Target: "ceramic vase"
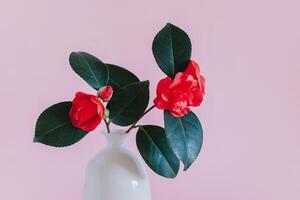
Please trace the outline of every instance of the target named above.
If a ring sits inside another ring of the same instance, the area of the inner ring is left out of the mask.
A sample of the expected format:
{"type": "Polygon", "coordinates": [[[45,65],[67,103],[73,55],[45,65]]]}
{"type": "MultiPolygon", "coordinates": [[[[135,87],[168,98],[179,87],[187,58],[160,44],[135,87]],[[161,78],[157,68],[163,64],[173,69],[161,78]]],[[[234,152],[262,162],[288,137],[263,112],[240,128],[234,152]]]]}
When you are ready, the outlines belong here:
{"type": "Polygon", "coordinates": [[[124,133],[124,130],[113,130],[109,133],[102,133],[107,138],[107,144],[106,148],[97,154],[88,164],[86,171],[85,183],[83,193],[83,200],[151,200],[149,183],[147,175],[140,159],[129,150],[126,141],[129,134],[124,133]]]}

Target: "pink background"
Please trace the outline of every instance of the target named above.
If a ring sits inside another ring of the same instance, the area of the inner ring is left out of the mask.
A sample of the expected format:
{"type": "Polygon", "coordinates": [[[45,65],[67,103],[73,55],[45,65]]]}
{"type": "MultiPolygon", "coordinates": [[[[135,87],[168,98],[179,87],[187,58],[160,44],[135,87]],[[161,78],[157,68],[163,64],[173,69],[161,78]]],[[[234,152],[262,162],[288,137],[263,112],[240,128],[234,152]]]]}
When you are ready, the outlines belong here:
{"type": "MultiPolygon", "coordinates": [[[[156,82],[164,76],[157,66],[152,56],[151,47],[152,40],[157,31],[168,22],[176,24],[188,32],[193,42],[193,58],[201,63],[203,71],[207,79],[207,94],[205,102],[201,108],[196,109],[204,126],[205,136],[204,145],[199,158],[187,173],[181,172],[175,180],[169,180],[159,177],[149,170],[154,200],[186,199],[225,200],[265,200],[300,199],[300,130],[299,126],[300,104],[299,78],[300,74],[299,47],[300,42],[299,25],[299,4],[290,0],[218,0],[164,1],[158,0],[146,1],[136,0],[132,1],[70,0],[55,1],[51,0],[1,0],[0,5],[0,65],[1,69],[0,88],[0,119],[1,129],[0,152],[0,199],[15,200],[23,199],[28,200],[80,200],[85,167],[89,159],[105,145],[104,139],[98,134],[103,125],[76,145],[65,149],[57,149],[32,143],[36,118],[46,107],[60,101],[71,100],[77,90],[93,92],[69,67],[68,56],[71,51],[84,50],[96,55],[104,61],[121,65],[136,73],[142,80],[151,79],[152,101],[156,82]]],[[[142,122],[162,124],[162,112],[156,110],[147,116],[142,122]]],[[[133,133],[130,145],[136,151],[133,133]]]]}

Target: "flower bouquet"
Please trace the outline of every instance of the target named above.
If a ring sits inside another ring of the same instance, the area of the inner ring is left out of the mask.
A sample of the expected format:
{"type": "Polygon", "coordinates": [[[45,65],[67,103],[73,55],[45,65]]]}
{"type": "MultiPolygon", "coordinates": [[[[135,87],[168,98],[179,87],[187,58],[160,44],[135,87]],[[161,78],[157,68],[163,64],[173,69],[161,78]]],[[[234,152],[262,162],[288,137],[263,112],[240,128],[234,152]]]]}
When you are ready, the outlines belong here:
{"type": "Polygon", "coordinates": [[[197,116],[192,112],[191,108],[199,106],[202,102],[205,91],[205,80],[200,71],[199,65],[191,59],[191,42],[187,34],[176,26],[169,23],[158,32],[153,41],[152,48],[154,57],[159,67],[167,75],[157,84],[156,95],[153,101],[153,105],[148,106],[149,102],[149,81],[140,81],[138,77],[131,72],[115,64],[109,64],[88,53],[82,52],[71,52],[69,59],[72,69],[88,84],[95,89],[95,95],[82,92],[77,92],[73,101],[67,101],[55,104],[43,111],[37,120],[35,132],[34,141],[54,147],[64,147],[75,144],[103,123],[109,135],[111,131],[110,127],[111,123],[124,127],[123,134],[128,134],[136,130],[136,144],[143,159],[152,170],[163,177],[174,178],[178,173],[181,160],[186,171],[198,156],[202,145],[203,135],[201,124],[197,116]],[[154,108],[162,110],[164,117],[164,127],[153,125],[143,125],[139,121],[154,108]]]}

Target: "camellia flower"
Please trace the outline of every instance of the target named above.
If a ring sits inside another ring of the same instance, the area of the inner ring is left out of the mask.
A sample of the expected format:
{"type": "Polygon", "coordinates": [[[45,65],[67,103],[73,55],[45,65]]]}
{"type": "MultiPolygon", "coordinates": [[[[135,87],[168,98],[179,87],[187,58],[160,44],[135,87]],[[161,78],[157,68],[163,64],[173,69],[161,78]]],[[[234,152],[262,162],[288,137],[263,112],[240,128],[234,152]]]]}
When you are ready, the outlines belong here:
{"type": "Polygon", "coordinates": [[[77,92],[72,102],[72,106],[69,112],[69,114],[73,126],[81,129],[85,131],[89,132],[95,129],[100,123],[103,117],[105,112],[105,108],[103,104],[99,99],[97,96],[88,94],[81,92],[77,92]]]}
{"type": "Polygon", "coordinates": [[[98,95],[104,102],[109,101],[113,94],[113,88],[110,86],[103,86],[105,87],[101,87],[98,92],[98,95]]]}
{"type": "Polygon", "coordinates": [[[169,76],[159,81],[156,92],[157,96],[153,101],[156,107],[163,110],[168,110],[173,116],[177,117],[181,117],[187,114],[190,110],[189,106],[199,106],[203,100],[203,97],[205,93],[205,81],[204,77],[200,73],[200,67],[196,62],[191,60],[188,65],[184,72],[180,72],[176,74],[173,81],[169,76]]]}

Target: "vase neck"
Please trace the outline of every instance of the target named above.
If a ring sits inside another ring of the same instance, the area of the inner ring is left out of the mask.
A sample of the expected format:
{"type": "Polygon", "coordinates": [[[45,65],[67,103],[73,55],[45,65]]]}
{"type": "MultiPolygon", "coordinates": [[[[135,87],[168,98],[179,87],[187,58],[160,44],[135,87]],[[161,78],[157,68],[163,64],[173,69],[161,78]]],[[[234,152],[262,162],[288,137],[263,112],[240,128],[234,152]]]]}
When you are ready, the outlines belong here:
{"type": "Polygon", "coordinates": [[[108,146],[111,147],[122,147],[126,146],[127,142],[128,134],[126,134],[124,130],[120,129],[115,129],[117,130],[111,130],[111,132],[109,133],[105,131],[103,131],[103,133],[107,141],[108,146]]]}

